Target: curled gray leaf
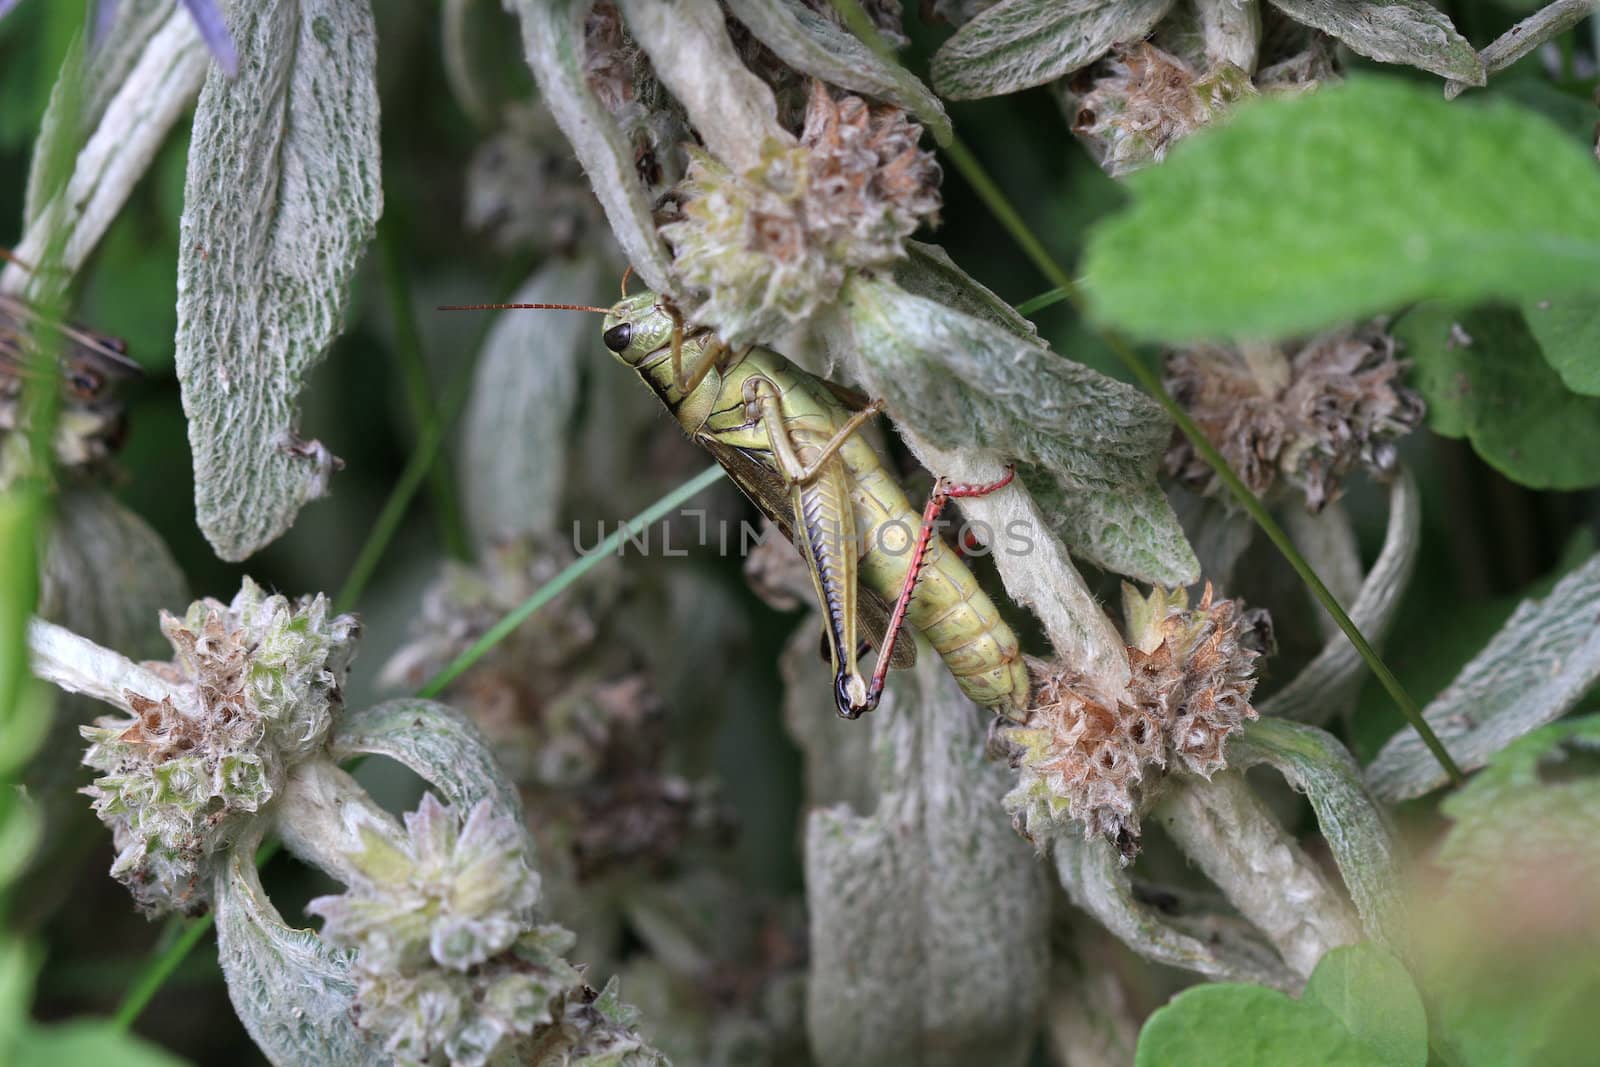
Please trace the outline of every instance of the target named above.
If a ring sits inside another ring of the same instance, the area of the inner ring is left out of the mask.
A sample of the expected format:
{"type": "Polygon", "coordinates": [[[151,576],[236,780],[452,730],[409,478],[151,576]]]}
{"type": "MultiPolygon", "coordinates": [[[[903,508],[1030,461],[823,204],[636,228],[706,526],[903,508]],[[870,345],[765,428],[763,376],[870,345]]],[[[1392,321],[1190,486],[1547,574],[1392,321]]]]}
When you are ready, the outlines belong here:
{"type": "MultiPolygon", "coordinates": [[[[882,791],[874,813],[864,817],[842,807],[816,811],[808,819],[805,848],[812,951],[808,1022],[813,1052],[824,1067],[894,1063],[1019,1065],[1026,1062],[1048,985],[1048,902],[1041,870],[1027,845],[1011,831],[996,799],[1004,789],[1006,770],[984,758],[984,733],[969,703],[940,661],[925,646],[916,671],[897,672],[889,696],[872,721],[882,791]]],[[[835,722],[841,733],[859,734],[849,723],[835,722]]]]}
{"type": "Polygon", "coordinates": [[[948,142],[953,132],[942,102],[918,79],[898,64],[885,60],[838,23],[798,0],[728,0],[728,9],[759,40],[790,67],[840,87],[890,102],[917,116],[941,143],[948,142]]]}
{"type": "Polygon", "coordinates": [[[584,23],[591,0],[503,0],[505,6],[520,17],[526,60],[538,84],[541,96],[572,146],[604,209],[614,235],[637,273],[651,289],[665,293],[675,292],[670,264],[655,228],[650,204],[636,171],[634,151],[615,121],[590,88],[585,72],[584,23]]]}
{"type": "MultiPolygon", "coordinates": [[[[19,260],[38,264],[56,234],[67,234],[59,263],[69,274],[78,272],[144,175],[179,117],[186,112],[199,89],[210,59],[188,16],[174,9],[158,22],[146,4],[128,10],[127,43],[116,46],[105,72],[91,72],[84,102],[86,113],[76,119],[91,131],[77,156],[64,190],[46,189],[43,165],[67,137],[79,137],[78,128],[64,128],[68,109],[58,83],[36,144],[25,212],[25,231],[15,250],[19,260]]],[[[19,293],[28,285],[28,271],[13,261],[0,274],[0,292],[19,293]]],[[[64,77],[78,78],[80,70],[70,58],[63,68],[64,77]]]]}
{"type": "MultiPolygon", "coordinates": [[[[1561,580],[1545,599],[1523,601],[1505,625],[1424,710],[1424,716],[1457,764],[1465,771],[1484,766],[1494,754],[1518,738],[1568,712],[1600,678],[1600,557],[1599,553],[1561,580]]],[[[1388,741],[1365,772],[1368,785],[1379,798],[1391,803],[1419,796],[1447,782],[1444,771],[1413,728],[1407,727],[1388,741]]]]}
{"type": "Polygon", "coordinates": [[[1306,794],[1368,936],[1402,958],[1409,956],[1405,896],[1400,883],[1403,850],[1384,813],[1362,781],[1361,772],[1348,751],[1332,736],[1313,726],[1263,718],[1248,725],[1229,747],[1230,764],[1242,769],[1264,762],[1280,772],[1296,791],[1306,794]]]}
{"type": "Polygon", "coordinates": [[[1424,0],[1269,0],[1296,21],[1328,33],[1359,54],[1381,62],[1413,66],[1468,85],[1482,86],[1485,82],[1485,66],[1478,53],[1455,28],[1447,15],[1424,0]]]}
{"type": "MultiPolygon", "coordinates": [[[[1595,0],[1557,0],[1512,26],[1481,51],[1481,58],[1487,75],[1507,68],[1542,45],[1570,29],[1595,12],[1595,0]]],[[[1461,80],[1450,80],[1445,87],[1445,98],[1452,99],[1477,83],[1461,80]]]]}
{"type": "MultiPolygon", "coordinates": [[[[1353,622],[1375,647],[1380,647],[1392,624],[1412,575],[1421,541],[1420,498],[1413,476],[1402,467],[1390,487],[1390,512],[1383,548],[1348,611],[1353,622]]],[[[1316,657],[1260,708],[1263,715],[1321,724],[1333,717],[1354,698],[1366,673],[1363,659],[1343,633],[1335,631],[1316,657]]]]}
{"type": "Polygon", "coordinates": [[[194,460],[197,522],[220,558],[241,560],[287,531],[302,504],[322,494],[336,461],[320,443],[300,441],[295,427],[298,393],[342,327],[348,284],[381,210],[375,27],[366,0],[270,0],[229,6],[244,61],[239,78],[212,73],[200,96],[189,159],[179,257],[177,364],[194,460]]]}
{"type": "Polygon", "coordinates": [[[1074,834],[1061,834],[1052,844],[1057,876],[1074,904],[1089,914],[1136,953],[1152,961],[1202,974],[1215,980],[1252,982],[1286,990],[1296,989],[1301,981],[1253,929],[1238,923],[1204,923],[1194,930],[1158,909],[1133,887],[1114,847],[1102,837],[1084,838],[1074,834]]]}
{"type": "Polygon", "coordinates": [[[1238,771],[1229,769],[1207,781],[1191,775],[1170,775],[1166,791],[1152,813],[1193,863],[1209,877],[1246,919],[1259,928],[1293,971],[1305,978],[1329,949],[1360,940],[1360,925],[1339,893],[1305,852],[1277,823],[1238,771]]]}
{"type": "Polygon", "coordinates": [[[939,49],[932,59],[933,86],[945,97],[958,100],[995,96],[1045,84],[1094,62],[1115,43],[1141,40],[1171,8],[1174,0],[1004,0],[975,16],[939,49]]]}
{"type": "MultiPolygon", "coordinates": [[[[562,504],[571,418],[578,399],[582,359],[598,345],[594,318],[558,312],[509,311],[496,322],[486,338],[463,421],[460,473],[465,514],[474,539],[481,547],[526,534],[553,535],[562,504]]],[[[602,271],[592,255],[572,259],[554,258],[543,264],[512,298],[515,303],[571,302],[587,299],[598,290],[602,271]]]]}
{"type": "Polygon", "coordinates": [[[357,1067],[389,1063],[391,1057],[357,1028],[353,1011],[356,985],[350,954],[331,948],[312,930],[289,928],[262,888],[254,862],[256,838],[234,849],[217,875],[214,896],[219,958],[236,1013],[261,1051],[277,1067],[357,1067]],[[294,991],[292,1006],[283,1002],[286,990],[294,991]]]}
{"type": "Polygon", "coordinates": [[[1197,0],[1196,6],[1204,45],[1204,54],[1209,65],[1214,68],[1226,62],[1252,75],[1256,70],[1262,31],[1262,20],[1259,0],[1197,0]]]}

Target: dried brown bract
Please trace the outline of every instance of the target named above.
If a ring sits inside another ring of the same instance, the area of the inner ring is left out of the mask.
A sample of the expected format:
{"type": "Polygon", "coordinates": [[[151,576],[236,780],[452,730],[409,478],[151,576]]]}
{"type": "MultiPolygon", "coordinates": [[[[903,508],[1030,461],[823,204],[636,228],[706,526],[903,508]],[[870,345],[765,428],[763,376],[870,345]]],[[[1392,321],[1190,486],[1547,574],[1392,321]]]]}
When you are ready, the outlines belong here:
{"type": "Polygon", "coordinates": [[[1233,600],[1214,601],[1209,585],[1200,603],[1191,609],[1184,593],[1155,589],[1147,598],[1124,586],[1131,677],[1125,691],[1114,696],[1096,692],[1084,676],[1067,666],[1033,661],[1034,702],[1023,725],[999,729],[1020,776],[1005,802],[1029,837],[1042,840],[1069,818],[1081,824],[1086,836],[1103,835],[1115,843],[1126,861],[1138,852],[1141,809],[1151,780],[1173,764],[1206,777],[1225,767],[1225,739],[1258,714],[1249,702],[1255,683],[1254,618],[1233,600]]]}
{"type": "MultiPolygon", "coordinates": [[[[1342,479],[1359,464],[1380,479],[1391,473],[1397,461],[1396,441],[1420,425],[1426,408],[1420,396],[1399,381],[1405,364],[1395,358],[1395,341],[1375,322],[1357,329],[1338,329],[1306,343],[1291,356],[1276,346],[1241,347],[1203,344],[1169,354],[1163,382],[1254,493],[1265,496],[1281,476],[1305,494],[1307,509],[1315,513],[1340,496],[1342,479]]],[[[1185,439],[1176,435],[1164,461],[1167,472],[1186,486],[1211,496],[1221,486],[1212,470],[1185,439]]]]}
{"type": "Polygon", "coordinates": [[[1105,170],[1116,178],[1148,164],[1162,161],[1170,145],[1213,121],[1239,100],[1257,93],[1246,72],[1228,63],[1202,73],[1180,58],[1144,41],[1127,47],[1118,47],[1100,66],[1105,72],[1093,81],[1093,87],[1082,99],[1073,118],[1073,130],[1105,170]]]}

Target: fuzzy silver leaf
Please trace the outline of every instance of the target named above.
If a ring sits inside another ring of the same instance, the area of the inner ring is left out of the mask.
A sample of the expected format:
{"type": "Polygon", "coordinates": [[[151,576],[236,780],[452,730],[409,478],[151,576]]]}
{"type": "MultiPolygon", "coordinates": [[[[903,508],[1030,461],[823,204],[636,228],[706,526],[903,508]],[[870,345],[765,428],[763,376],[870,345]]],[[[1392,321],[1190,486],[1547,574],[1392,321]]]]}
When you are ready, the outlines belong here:
{"type": "Polygon", "coordinates": [[[221,559],[241,560],[287,531],[303,503],[324,494],[336,461],[320,443],[301,441],[296,432],[297,394],[342,327],[348,284],[381,210],[375,27],[366,0],[239,0],[229,5],[229,20],[240,46],[242,73],[233,81],[214,71],[200,95],[189,158],[179,260],[176,360],[194,460],[197,522],[221,559]]]}
{"type": "MultiPolygon", "coordinates": [[[[571,431],[569,423],[578,398],[582,360],[598,348],[597,320],[584,314],[549,311],[513,311],[503,314],[487,336],[464,419],[460,471],[464,509],[473,538],[482,547],[527,534],[552,535],[560,511],[571,431]]],[[[592,255],[572,259],[550,258],[511,299],[517,303],[547,303],[587,299],[598,290],[602,271],[592,255]]]]}
{"type": "Polygon", "coordinates": [[[1296,21],[1327,33],[1361,55],[1385,63],[1410,65],[1468,85],[1482,86],[1486,78],[1484,61],[1466,39],[1455,29],[1448,16],[1424,0],[1269,0],[1275,6],[1296,21]]]}
{"type": "Polygon", "coordinates": [[[981,450],[1035,467],[1023,477],[1034,494],[1055,490],[1041,500],[1053,525],[1073,552],[1113,572],[1168,586],[1186,585],[1198,579],[1198,564],[1155,478],[1156,465],[1170,435],[1170,424],[1158,405],[1137,390],[1054,353],[1040,344],[874,277],[854,276],[844,286],[842,305],[828,320],[835,349],[852,357],[850,369],[872,394],[886,399],[890,414],[942,448],[981,450]]]}
{"type": "Polygon", "coordinates": [[[872,723],[881,793],[875,812],[865,817],[840,806],[813,813],[808,821],[805,849],[812,952],[808,1023],[814,1055],[823,1067],[892,1063],[1021,1065],[1027,1061],[1047,985],[1047,898],[1043,875],[1027,844],[1011,832],[995,800],[1005,786],[1006,770],[985,759],[983,731],[970,705],[938,658],[924,646],[915,672],[900,672],[872,723]]]}
{"type": "Polygon", "coordinates": [[[917,78],[898,64],[885,60],[838,23],[800,0],[728,0],[728,9],[749,31],[790,67],[834,85],[897,105],[917,116],[940,143],[948,142],[953,132],[942,102],[917,78]]]}
{"type": "Polygon", "coordinates": [[[1117,42],[1136,41],[1144,37],[1173,6],[1173,0],[1003,0],[966,23],[932,58],[933,86],[946,98],[961,100],[1001,95],[1044,84],[1089,65],[1117,42]]]}
{"type": "MultiPolygon", "coordinates": [[[[1457,764],[1466,772],[1485,765],[1493,755],[1518,738],[1568,712],[1600,678],[1600,555],[1594,556],[1560,581],[1545,599],[1524,601],[1487,645],[1424,710],[1424,716],[1457,764]]],[[[1367,784],[1380,799],[1391,803],[1416,797],[1447,783],[1446,774],[1412,728],[1408,726],[1387,743],[1367,769],[1367,784]]]]}
{"type": "Polygon", "coordinates": [[[656,234],[650,203],[636,172],[634,150],[607,109],[590,87],[585,69],[584,20],[592,4],[587,0],[502,0],[521,20],[525,54],[543,99],[570,143],[604,208],[616,239],[637,273],[652,290],[673,293],[672,275],[665,249],[656,234]]]}

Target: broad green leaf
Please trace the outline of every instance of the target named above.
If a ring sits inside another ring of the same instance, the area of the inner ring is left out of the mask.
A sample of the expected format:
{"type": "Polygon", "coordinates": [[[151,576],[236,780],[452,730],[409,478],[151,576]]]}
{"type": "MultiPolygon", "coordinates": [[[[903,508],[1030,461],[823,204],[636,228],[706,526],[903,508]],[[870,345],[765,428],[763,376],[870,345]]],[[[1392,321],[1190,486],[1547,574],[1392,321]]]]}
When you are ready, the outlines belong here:
{"type": "Polygon", "coordinates": [[[634,148],[589,86],[585,64],[583,25],[591,4],[586,0],[503,0],[504,5],[520,17],[526,60],[538,84],[541,99],[550,110],[573,149],[606,212],[612,231],[631,264],[647,285],[660,292],[672,292],[670,263],[656,231],[648,198],[637,174],[634,148]]]}
{"type": "MultiPolygon", "coordinates": [[[[1457,763],[1466,771],[1480,767],[1518,738],[1568,712],[1600,678],[1600,554],[1560,580],[1545,599],[1525,601],[1496,636],[1424,710],[1424,716],[1457,763]]],[[[1446,783],[1445,775],[1412,728],[1408,727],[1390,739],[1366,771],[1368,786],[1383,800],[1393,802],[1415,797],[1446,783]]]]}
{"type": "MultiPolygon", "coordinates": [[[[1415,366],[1412,381],[1428,401],[1430,426],[1442,435],[1469,438],[1478,454],[1512,480],[1535,488],[1576,489],[1600,484],[1600,397],[1582,396],[1567,390],[1559,374],[1547,362],[1521,316],[1514,309],[1490,306],[1460,313],[1442,305],[1426,305],[1405,316],[1393,329],[1415,366]]],[[[1595,359],[1592,351],[1582,358],[1595,359]]]]}
{"type": "Polygon", "coordinates": [[[882,58],[837,22],[799,0],[728,0],[727,9],[759,40],[791,68],[846,89],[865,94],[896,105],[916,115],[941,143],[949,140],[952,132],[943,104],[921,81],[898,64],[882,58]]]}
{"type": "Polygon", "coordinates": [[[1455,29],[1447,15],[1423,0],[1269,0],[1297,22],[1322,30],[1360,54],[1384,63],[1408,64],[1471,85],[1485,84],[1484,62],[1468,41],[1455,29]]]}
{"type": "Polygon", "coordinates": [[[229,5],[229,21],[242,60],[237,79],[213,70],[201,94],[194,121],[181,233],[176,358],[194,461],[197,523],[221,559],[241,560],[286,532],[303,504],[324,494],[337,461],[321,443],[301,440],[296,423],[298,394],[342,328],[349,282],[381,210],[375,27],[367,0],[239,0],[229,5]]]}
{"type": "Polygon", "coordinates": [[[924,644],[915,671],[895,672],[887,700],[871,720],[879,800],[872,814],[859,814],[842,805],[811,813],[804,842],[811,951],[807,1017],[812,1051],[821,1067],[892,1064],[958,1067],[970,1064],[1017,1067],[1027,1063],[1047,990],[1049,897],[1041,869],[1029,844],[1014,833],[994,798],[1004,791],[1009,771],[984,757],[984,727],[947,670],[924,644]]]}
{"type": "Polygon", "coordinates": [[[356,983],[350,954],[331,948],[313,931],[288,927],[261,886],[254,859],[259,835],[232,848],[215,879],[214,900],[219,958],[236,1014],[264,1055],[274,1064],[313,1067],[358,1067],[391,1063],[391,1057],[357,1028],[354,1015],[356,983]]]}
{"type": "Polygon", "coordinates": [[[960,100],[994,96],[1044,84],[1093,63],[1115,43],[1141,40],[1172,6],[1173,0],[1003,0],[974,17],[940,48],[931,61],[934,88],[947,98],[960,100]]]}
{"type": "Polygon", "coordinates": [[[1406,954],[1407,922],[1405,900],[1401,886],[1402,849],[1383,811],[1362,781],[1361,771],[1348,751],[1331,735],[1319,728],[1278,719],[1262,718],[1249,724],[1227,749],[1230,765],[1243,769],[1260,763],[1270,764],[1298,792],[1305,793],[1367,935],[1393,953],[1406,954]]]}
{"type": "Polygon", "coordinates": [[[1395,957],[1366,943],[1332,949],[1320,962],[1310,978],[1302,996],[1303,1002],[1320,1006],[1340,1021],[1345,1029],[1372,1048],[1386,1064],[1423,1066],[1428,1058],[1427,1019],[1420,996],[1407,971],[1395,957]]]}
{"type": "Polygon", "coordinates": [[[1523,314],[1528,327],[1537,341],[1544,358],[1556,371],[1565,387],[1572,392],[1592,397],[1600,396],[1600,293],[1589,291],[1546,300],[1532,300],[1523,302],[1523,314]]]}
{"type": "Polygon", "coordinates": [[[1319,1067],[1424,1067],[1428,1059],[1426,1018],[1419,994],[1405,970],[1392,957],[1363,943],[1331,950],[1318,962],[1300,1001],[1261,986],[1228,983],[1199,986],[1180,993],[1150,1017],[1141,1031],[1136,1056],[1136,1067],[1283,1067],[1290,1064],[1315,1064],[1319,1067]]]}
{"type": "Polygon", "coordinates": [[[1279,338],[1387,310],[1424,297],[1482,298],[1493,295],[1542,299],[1591,288],[1600,263],[1600,174],[1593,157],[1548,121],[1503,101],[1444,102],[1426,89],[1382,77],[1357,77],[1306,95],[1247,102],[1226,125],[1184,140],[1162,165],[1129,176],[1133,205],[1092,230],[1084,264],[1085,287],[1101,320],[1142,336],[1176,341],[1232,337],[1279,338]]]}
{"type": "MultiPolygon", "coordinates": [[[[599,352],[597,317],[572,313],[512,310],[495,322],[486,339],[463,420],[461,455],[458,466],[466,518],[474,540],[481,548],[529,533],[553,534],[561,509],[574,410],[578,402],[583,361],[599,352]]],[[[584,301],[598,290],[601,274],[598,262],[588,255],[568,260],[559,256],[548,259],[511,299],[518,304],[584,301]]]]}
{"type": "Polygon", "coordinates": [[[1403,1067],[1388,1062],[1350,1032],[1333,1015],[1316,1005],[1297,1001],[1280,992],[1258,986],[1213,983],[1188,989],[1150,1016],[1141,1031],[1135,1058],[1135,1067],[1285,1067],[1294,1063],[1322,1067],[1403,1067]]]}
{"type": "Polygon", "coordinates": [[[1110,571],[1170,586],[1188,584],[1198,576],[1198,564],[1154,476],[1171,431],[1165,415],[1154,402],[1133,388],[1054,353],[1040,343],[879,279],[855,275],[846,283],[840,309],[830,325],[838,350],[851,353],[859,381],[874,395],[886,399],[889,412],[942,449],[979,449],[1034,466],[1024,476],[1071,551],[1110,571]]]}
{"type": "Polygon", "coordinates": [[[181,1067],[188,1062],[108,1021],[72,1021],[48,1026],[30,1026],[23,1031],[13,1053],[16,1058],[7,1061],[13,1067],[90,1067],[96,1065],[123,1067],[181,1067]]]}

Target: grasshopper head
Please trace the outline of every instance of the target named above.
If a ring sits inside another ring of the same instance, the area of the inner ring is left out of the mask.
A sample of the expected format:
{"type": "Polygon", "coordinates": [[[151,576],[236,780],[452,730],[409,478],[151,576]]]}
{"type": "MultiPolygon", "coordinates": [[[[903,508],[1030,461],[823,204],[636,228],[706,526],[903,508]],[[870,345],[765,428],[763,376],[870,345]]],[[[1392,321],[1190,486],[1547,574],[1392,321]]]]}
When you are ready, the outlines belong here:
{"type": "Polygon", "coordinates": [[[603,339],[605,345],[622,363],[635,368],[647,357],[670,343],[675,323],[673,316],[666,310],[665,302],[656,293],[646,290],[624,299],[612,307],[605,317],[603,339]]]}

